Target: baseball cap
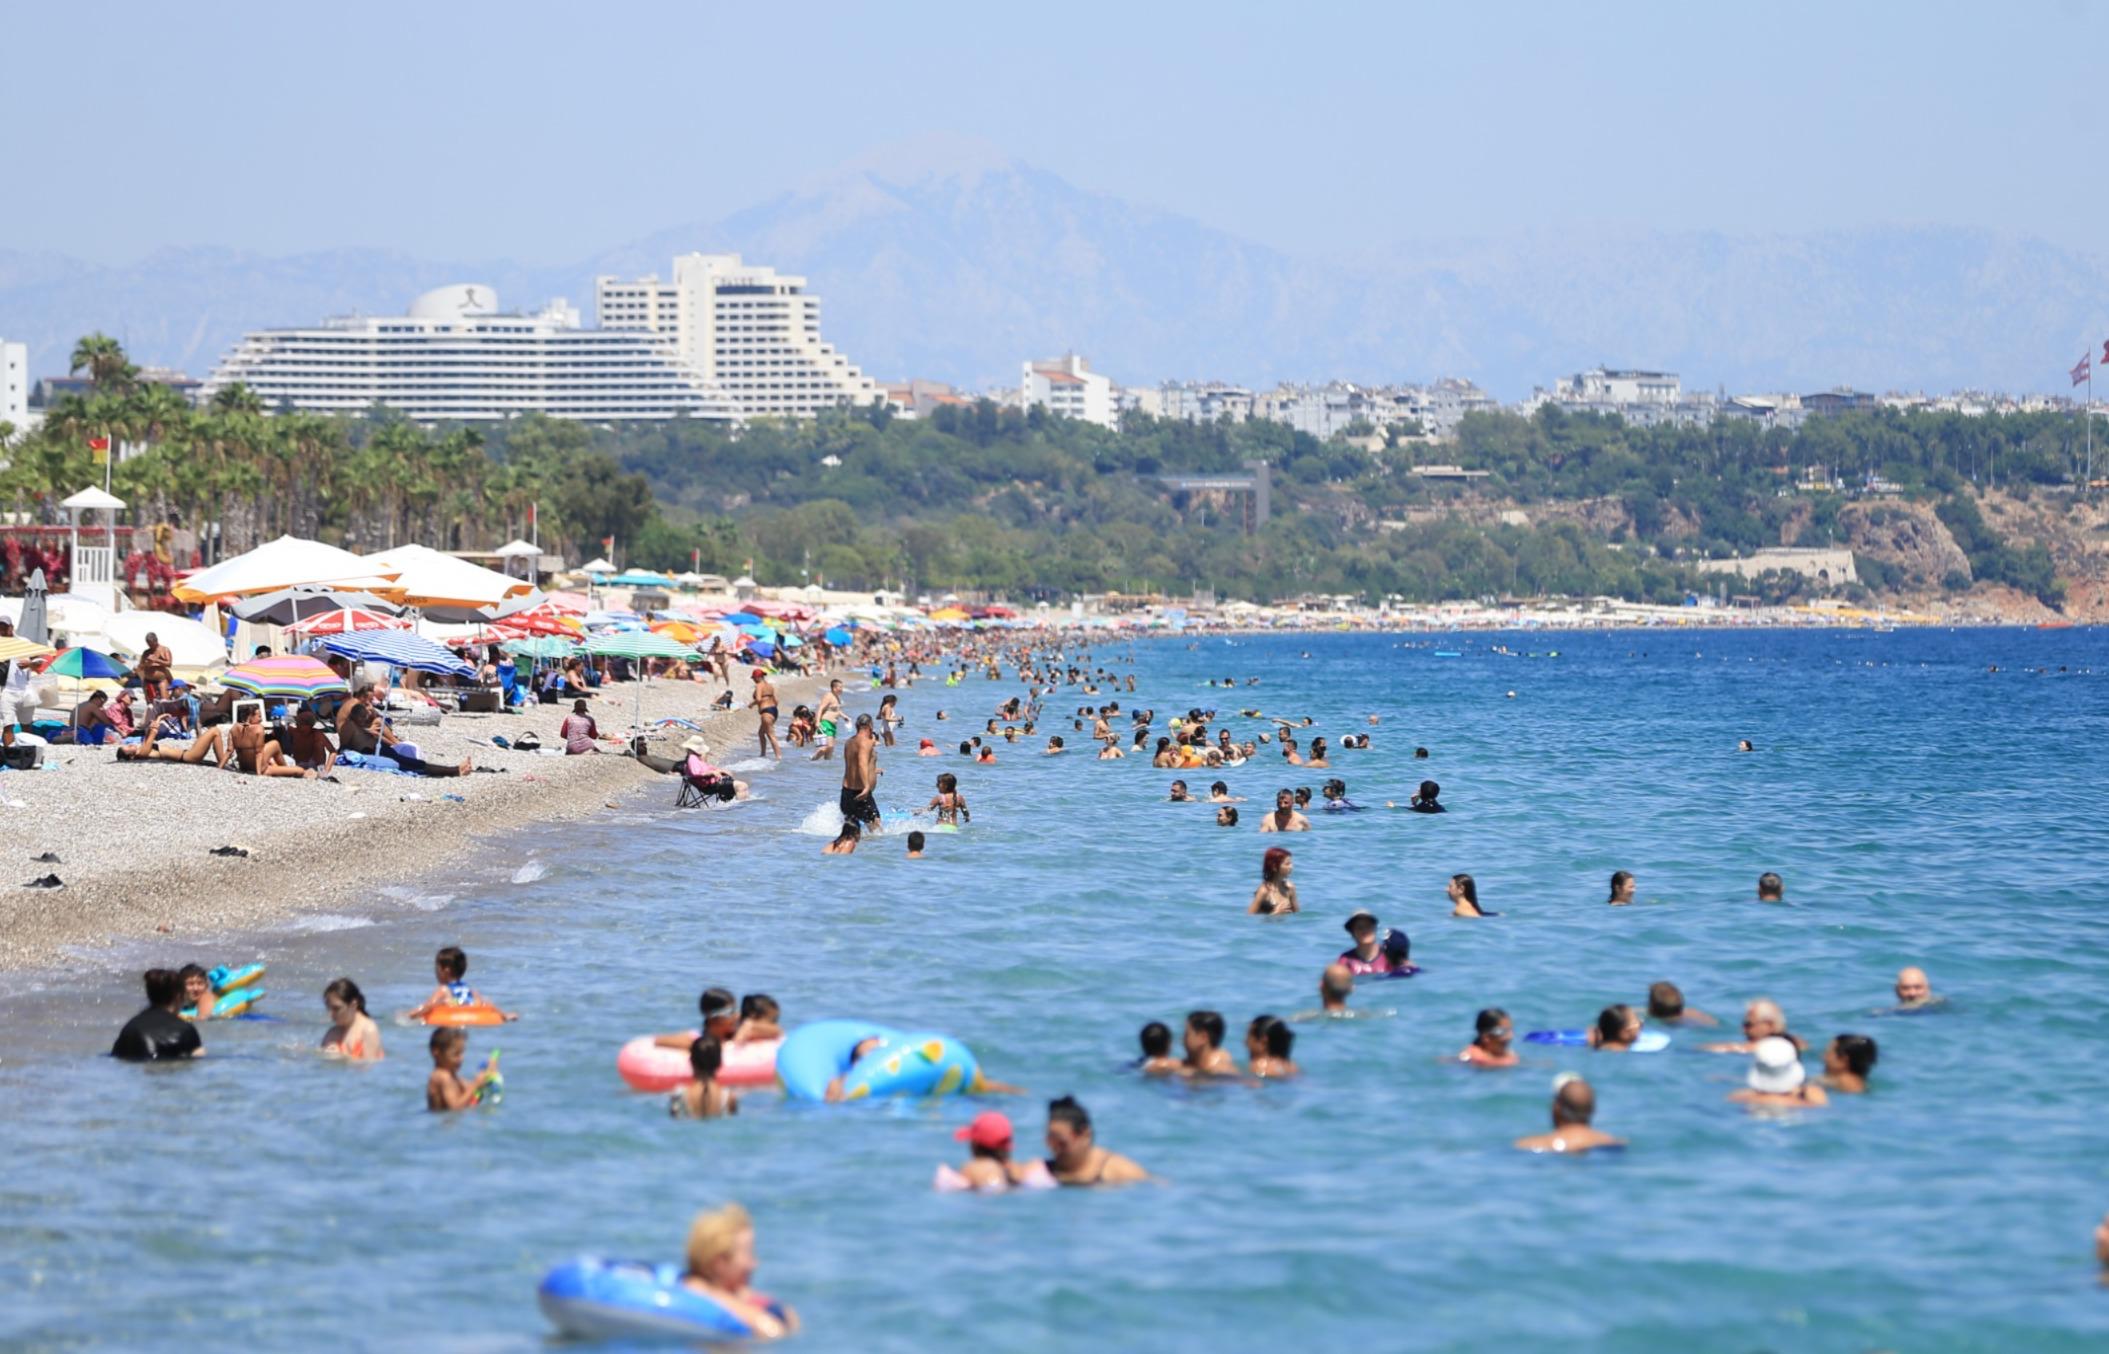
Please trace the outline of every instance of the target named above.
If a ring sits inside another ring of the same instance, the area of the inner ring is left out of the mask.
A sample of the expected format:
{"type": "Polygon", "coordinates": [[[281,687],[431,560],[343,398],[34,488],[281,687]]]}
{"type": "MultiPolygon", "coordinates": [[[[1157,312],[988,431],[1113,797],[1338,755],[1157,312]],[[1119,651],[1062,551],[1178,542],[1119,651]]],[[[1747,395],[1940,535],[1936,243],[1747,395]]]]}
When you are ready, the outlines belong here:
{"type": "Polygon", "coordinates": [[[984,1149],[1008,1148],[1013,1140],[1013,1127],[1006,1115],[995,1111],[984,1111],[976,1116],[969,1124],[955,1131],[954,1138],[984,1149]]]}
{"type": "Polygon", "coordinates": [[[1359,922],[1367,921],[1373,929],[1379,923],[1376,915],[1366,909],[1357,909],[1347,920],[1344,924],[1344,928],[1352,935],[1359,922]]]}

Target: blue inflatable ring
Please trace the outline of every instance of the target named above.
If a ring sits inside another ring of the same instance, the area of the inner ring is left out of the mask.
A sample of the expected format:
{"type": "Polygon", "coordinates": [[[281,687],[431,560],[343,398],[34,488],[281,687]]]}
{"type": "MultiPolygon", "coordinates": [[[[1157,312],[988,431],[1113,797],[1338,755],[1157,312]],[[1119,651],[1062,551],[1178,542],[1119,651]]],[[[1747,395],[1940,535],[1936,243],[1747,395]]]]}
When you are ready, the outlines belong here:
{"type": "Polygon", "coordinates": [[[755,1333],[747,1324],[717,1302],[682,1285],[680,1266],[583,1257],[556,1266],[541,1280],[536,1297],[543,1314],[566,1336],[597,1340],[631,1337],[747,1337],[755,1333]]]}
{"type": "Polygon", "coordinates": [[[896,1096],[936,1096],[978,1090],[982,1081],[976,1058],[966,1046],[947,1035],[933,1032],[905,1032],[863,1021],[825,1020],[802,1026],[785,1037],[777,1056],[777,1075],[788,1097],[823,1102],[830,1082],[841,1076],[843,1101],[896,1096]],[[852,1066],[854,1050],[860,1044],[875,1037],[881,1044],[852,1066]]]}

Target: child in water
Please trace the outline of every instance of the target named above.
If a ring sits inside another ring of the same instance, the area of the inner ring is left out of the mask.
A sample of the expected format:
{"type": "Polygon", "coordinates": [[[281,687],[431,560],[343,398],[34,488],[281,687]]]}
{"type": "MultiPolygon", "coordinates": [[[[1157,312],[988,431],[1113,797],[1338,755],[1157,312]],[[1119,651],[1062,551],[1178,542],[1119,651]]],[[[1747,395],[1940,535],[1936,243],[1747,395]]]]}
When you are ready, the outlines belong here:
{"type": "Polygon", "coordinates": [[[949,772],[938,775],[936,782],[937,794],[926,807],[926,811],[935,810],[937,824],[958,826],[971,820],[971,815],[963,796],[958,793],[956,776],[949,772]]]}
{"type": "Polygon", "coordinates": [[[722,1065],[723,1051],[719,1040],[707,1034],[694,1038],[689,1048],[689,1060],[694,1079],[673,1093],[668,1104],[671,1117],[701,1119],[726,1116],[737,1112],[738,1098],[735,1093],[718,1083],[716,1079],[722,1065]]]}
{"type": "Polygon", "coordinates": [[[733,1036],[733,1043],[763,1042],[783,1038],[779,1004],[766,994],[754,993],[741,998],[738,1026],[733,1036]]]}
{"type": "MultiPolygon", "coordinates": [[[[468,961],[466,954],[460,947],[448,946],[439,950],[435,957],[435,976],[438,985],[425,1001],[405,1014],[405,1020],[420,1021],[443,1006],[463,1006],[496,1005],[487,1002],[464,982],[468,961]]],[[[500,1010],[499,1014],[506,1022],[517,1020],[519,1015],[500,1010]]]]}
{"type": "Polygon", "coordinates": [[[321,1040],[321,1048],[326,1055],[356,1061],[375,1061],[383,1058],[384,1052],[376,1023],[369,1016],[363,994],[352,979],[345,977],[333,981],[325,988],[323,999],[332,1024],[321,1040]]]}
{"type": "Polygon", "coordinates": [[[457,1027],[441,1027],[434,1029],[428,1046],[435,1067],[427,1082],[427,1109],[431,1112],[454,1112],[471,1108],[479,1102],[484,1087],[492,1083],[495,1074],[489,1066],[472,1082],[463,1079],[460,1074],[466,1055],[468,1039],[466,1031],[457,1027]]]}
{"type": "Polygon", "coordinates": [[[183,966],[178,975],[183,984],[184,1006],[191,1009],[192,1018],[200,1020],[212,1018],[216,1004],[216,999],[207,970],[196,964],[183,966]]]}
{"type": "Polygon", "coordinates": [[[1177,1076],[1183,1074],[1184,1066],[1182,1061],[1171,1056],[1171,1031],[1163,1023],[1154,1021],[1145,1025],[1140,1032],[1140,1042],[1143,1055],[1136,1065],[1139,1071],[1148,1076],[1177,1076]]]}

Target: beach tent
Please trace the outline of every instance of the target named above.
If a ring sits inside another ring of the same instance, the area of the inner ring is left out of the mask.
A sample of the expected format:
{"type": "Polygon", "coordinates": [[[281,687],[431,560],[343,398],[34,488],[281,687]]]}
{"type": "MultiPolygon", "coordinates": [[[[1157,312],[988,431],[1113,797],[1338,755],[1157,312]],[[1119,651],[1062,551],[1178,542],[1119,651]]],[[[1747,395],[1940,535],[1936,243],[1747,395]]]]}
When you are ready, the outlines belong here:
{"type": "Polygon", "coordinates": [[[242,597],[304,585],[360,589],[389,593],[398,570],[382,567],[347,551],[315,541],[285,536],[213,566],[193,572],[175,584],[174,597],[188,603],[203,603],[229,597],[242,597]]]}
{"type": "Polygon", "coordinates": [[[323,640],[320,647],[325,651],[360,662],[376,662],[442,676],[474,677],[476,669],[432,640],[404,631],[368,631],[336,635],[323,640]]]}
{"type": "Polygon", "coordinates": [[[135,661],[145,652],[145,635],[153,632],[171,654],[171,666],[175,674],[189,680],[227,666],[228,656],[223,637],[211,627],[186,617],[162,612],[134,610],[114,614],[105,624],[102,635],[110,652],[135,661]]]}
{"type": "Polygon", "coordinates": [[[448,605],[466,607],[486,607],[533,590],[533,585],[422,545],[407,545],[365,556],[368,569],[391,571],[395,576],[395,589],[412,605],[448,605]]]}

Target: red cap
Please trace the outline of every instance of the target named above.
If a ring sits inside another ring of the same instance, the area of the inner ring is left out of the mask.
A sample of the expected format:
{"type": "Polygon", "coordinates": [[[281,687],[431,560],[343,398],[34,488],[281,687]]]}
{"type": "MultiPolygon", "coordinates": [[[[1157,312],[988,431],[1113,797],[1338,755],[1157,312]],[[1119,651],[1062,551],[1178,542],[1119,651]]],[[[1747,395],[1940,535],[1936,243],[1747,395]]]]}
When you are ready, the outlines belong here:
{"type": "Polygon", "coordinates": [[[1011,1121],[1001,1112],[985,1111],[976,1116],[969,1124],[955,1131],[954,1138],[977,1147],[990,1150],[1009,1147],[1014,1139],[1011,1121]]]}

